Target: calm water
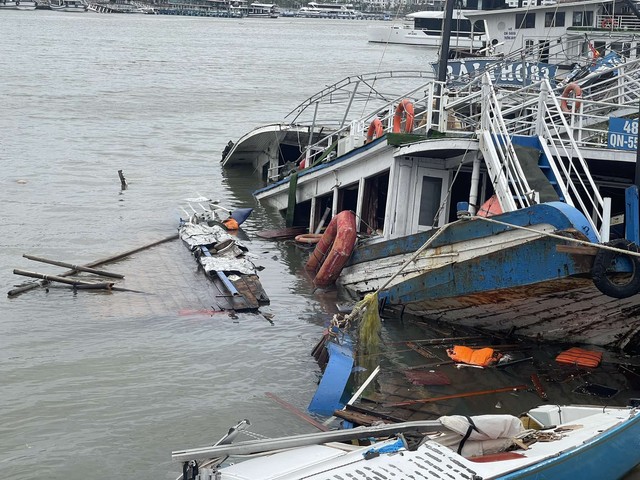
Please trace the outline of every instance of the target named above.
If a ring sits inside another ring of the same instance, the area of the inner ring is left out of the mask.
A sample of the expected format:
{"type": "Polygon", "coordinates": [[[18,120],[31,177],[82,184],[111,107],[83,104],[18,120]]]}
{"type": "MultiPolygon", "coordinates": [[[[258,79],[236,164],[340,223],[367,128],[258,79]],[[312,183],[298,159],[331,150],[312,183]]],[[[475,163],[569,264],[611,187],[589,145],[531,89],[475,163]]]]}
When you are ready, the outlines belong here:
{"type": "MultiPolygon", "coordinates": [[[[14,268],[57,274],[64,269],[31,262],[21,257],[25,253],[81,264],[131,249],[175,233],[181,200],[199,194],[215,197],[230,207],[252,204],[253,180],[238,172],[223,173],[218,162],[224,145],[257,125],[279,120],[298,103],[317,90],[349,74],[394,69],[427,69],[430,56],[418,48],[371,45],[366,42],[366,22],[294,19],[222,19],[0,11],[0,31],[5,44],[0,53],[0,209],[0,285],[6,293],[24,278],[12,274],[14,268]],[[117,171],[123,169],[130,188],[121,193],[117,171]]],[[[12,299],[0,294],[0,479],[52,478],[57,479],[173,479],[181,468],[170,461],[170,451],[215,442],[237,419],[250,418],[254,431],[271,436],[312,431],[309,426],[265,396],[269,391],[304,411],[314,391],[319,372],[309,353],[319,338],[335,298],[314,296],[299,268],[301,255],[293,246],[252,239],[250,247],[266,269],[260,274],[270,297],[274,326],[260,316],[183,315],[173,307],[187,301],[153,293],[169,291],[173,282],[161,267],[181,256],[191,261],[177,242],[143,253],[107,268],[127,275],[126,287],[145,290],[147,294],[107,294],[37,289],[12,299]]],[[[280,225],[276,214],[258,207],[246,226],[248,234],[280,225]]]]}

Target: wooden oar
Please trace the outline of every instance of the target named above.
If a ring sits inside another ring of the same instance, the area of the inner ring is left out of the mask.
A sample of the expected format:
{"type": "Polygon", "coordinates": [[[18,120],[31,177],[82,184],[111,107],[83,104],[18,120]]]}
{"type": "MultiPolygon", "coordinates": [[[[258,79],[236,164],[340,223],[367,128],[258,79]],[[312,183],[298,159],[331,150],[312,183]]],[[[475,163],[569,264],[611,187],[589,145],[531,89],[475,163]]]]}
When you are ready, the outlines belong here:
{"type": "Polygon", "coordinates": [[[52,260],[27,254],[23,254],[23,257],[38,262],[45,263],[68,268],[81,272],[89,273],[101,276],[109,277],[114,278],[124,278],[124,275],[119,274],[95,269],[89,267],[81,266],[59,261],[52,260]]]}
{"type": "Polygon", "coordinates": [[[482,395],[506,392],[521,390],[525,390],[529,388],[527,385],[516,385],[518,386],[500,388],[491,390],[468,392],[443,396],[428,398],[424,398],[416,400],[401,402],[383,404],[384,407],[392,407],[407,406],[416,404],[438,402],[438,401],[461,398],[482,395]]]}
{"type": "Polygon", "coordinates": [[[265,395],[275,401],[283,407],[293,413],[300,418],[309,423],[321,431],[327,431],[330,429],[328,427],[318,422],[308,415],[301,411],[299,409],[270,392],[266,392],[265,395]]]}

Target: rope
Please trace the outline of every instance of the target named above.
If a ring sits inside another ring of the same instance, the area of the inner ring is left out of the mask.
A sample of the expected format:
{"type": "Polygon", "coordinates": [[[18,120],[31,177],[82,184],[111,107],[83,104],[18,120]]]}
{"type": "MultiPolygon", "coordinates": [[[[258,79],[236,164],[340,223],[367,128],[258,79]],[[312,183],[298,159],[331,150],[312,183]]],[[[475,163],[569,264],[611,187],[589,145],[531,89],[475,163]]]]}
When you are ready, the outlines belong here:
{"type": "Polygon", "coordinates": [[[516,225],[486,217],[476,216],[471,219],[474,220],[480,220],[509,227],[534,233],[539,235],[579,244],[581,245],[593,247],[626,255],[640,257],[640,252],[635,252],[614,247],[602,244],[595,244],[589,241],[581,240],[541,231],[532,228],[516,225]]]}

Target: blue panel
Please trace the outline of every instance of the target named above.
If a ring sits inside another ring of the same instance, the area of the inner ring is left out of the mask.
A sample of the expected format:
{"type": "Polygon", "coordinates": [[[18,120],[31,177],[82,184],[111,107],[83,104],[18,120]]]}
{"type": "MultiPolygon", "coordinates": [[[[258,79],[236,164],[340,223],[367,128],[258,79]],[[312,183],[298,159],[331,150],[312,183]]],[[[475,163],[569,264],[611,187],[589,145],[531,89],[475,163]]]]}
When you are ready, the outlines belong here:
{"type": "Polygon", "coordinates": [[[635,243],[636,244],[640,244],[640,240],[639,223],[640,219],[639,202],[639,194],[637,186],[634,185],[629,187],[625,190],[625,200],[626,204],[625,215],[625,223],[626,227],[625,234],[626,239],[635,243]]]}
{"type": "MultiPolygon", "coordinates": [[[[558,230],[569,229],[574,229],[583,233],[589,241],[596,243],[598,240],[588,221],[581,212],[567,204],[560,202],[548,202],[512,212],[494,216],[493,219],[518,226],[528,226],[544,223],[552,225],[558,230]]],[[[406,253],[413,253],[425,243],[436,231],[432,230],[369,245],[366,244],[356,247],[347,265],[354,265],[406,253]]],[[[492,236],[511,229],[510,227],[487,222],[480,219],[472,219],[453,224],[439,236],[431,246],[435,248],[444,245],[492,236]]]]}
{"type": "Polygon", "coordinates": [[[351,344],[344,344],[340,345],[333,342],[328,342],[327,347],[329,355],[329,360],[317,390],[308,408],[310,412],[328,416],[332,415],[335,410],[342,409],[344,405],[340,401],[351,373],[353,366],[353,348],[351,344]]]}

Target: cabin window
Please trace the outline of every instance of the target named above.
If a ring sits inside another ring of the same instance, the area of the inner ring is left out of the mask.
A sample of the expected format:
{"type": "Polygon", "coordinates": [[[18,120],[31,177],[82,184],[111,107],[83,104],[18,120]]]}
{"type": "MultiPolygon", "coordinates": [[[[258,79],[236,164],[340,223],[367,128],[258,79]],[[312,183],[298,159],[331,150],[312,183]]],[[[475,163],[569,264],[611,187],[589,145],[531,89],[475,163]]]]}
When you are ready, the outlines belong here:
{"type": "Polygon", "coordinates": [[[436,222],[436,215],[440,207],[442,190],[442,178],[426,176],[422,176],[422,185],[419,208],[419,218],[418,220],[419,226],[433,226],[436,222]]]}
{"type": "Polygon", "coordinates": [[[363,196],[361,210],[361,218],[359,232],[370,235],[381,234],[384,228],[385,212],[387,201],[389,182],[389,172],[388,170],[376,176],[365,179],[363,196]]]}
{"type": "MultiPolygon", "coordinates": [[[[442,19],[434,18],[414,18],[414,29],[427,31],[431,33],[440,35],[442,31],[442,19]]],[[[467,33],[471,32],[471,22],[466,19],[454,19],[451,24],[452,32],[460,32],[467,33]]]]}
{"type": "Polygon", "coordinates": [[[560,27],[565,26],[565,12],[547,12],[545,15],[545,27],[560,27]]]}
{"type": "Polygon", "coordinates": [[[573,19],[572,26],[593,26],[593,11],[579,11],[573,13],[573,19]]]}
{"type": "Polygon", "coordinates": [[[535,13],[527,13],[525,14],[516,14],[516,29],[531,28],[535,28],[535,13]]]}

